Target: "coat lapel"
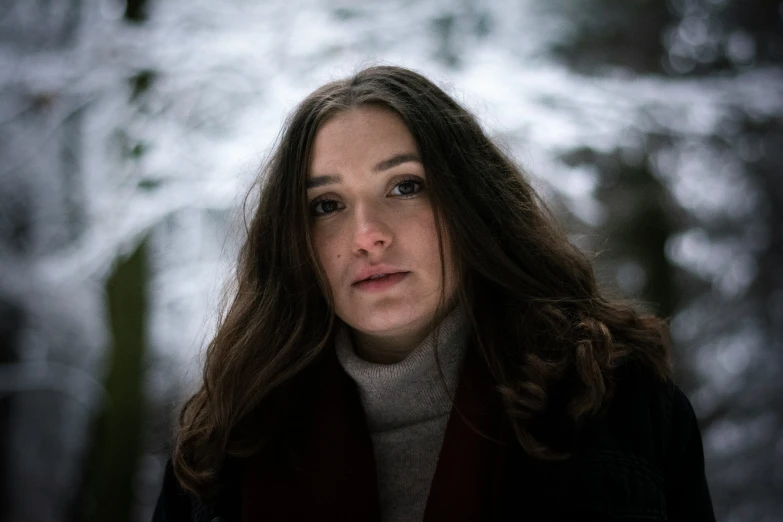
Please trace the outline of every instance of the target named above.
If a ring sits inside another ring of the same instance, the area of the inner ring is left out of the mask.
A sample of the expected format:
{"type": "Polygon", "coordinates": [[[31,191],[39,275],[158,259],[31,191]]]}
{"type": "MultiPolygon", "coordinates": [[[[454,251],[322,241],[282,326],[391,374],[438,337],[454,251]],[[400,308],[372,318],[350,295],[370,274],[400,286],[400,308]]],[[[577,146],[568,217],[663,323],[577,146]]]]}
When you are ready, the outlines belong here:
{"type": "Polygon", "coordinates": [[[480,358],[473,349],[469,349],[455,398],[455,405],[451,413],[428,499],[424,518],[425,522],[445,520],[483,520],[494,519],[508,448],[506,441],[509,437],[505,430],[505,424],[500,401],[494,389],[493,381],[480,358]]]}
{"type": "MultiPolygon", "coordinates": [[[[291,442],[291,453],[266,454],[249,461],[243,481],[242,502],[243,520],[333,520],[371,522],[380,520],[377,480],[372,442],[355,384],[341,368],[335,354],[329,353],[316,387],[311,420],[300,442],[291,442]]],[[[470,346],[455,397],[455,407],[451,413],[425,511],[425,521],[448,520],[484,520],[497,503],[508,449],[503,440],[508,440],[500,401],[484,363],[470,346]]]]}
{"type": "Polygon", "coordinates": [[[380,520],[375,467],[372,444],[357,391],[349,376],[342,371],[335,355],[329,354],[313,391],[319,395],[312,398],[312,416],[309,423],[304,423],[304,437],[300,440],[285,441],[280,452],[273,455],[268,452],[250,462],[246,469],[243,485],[242,520],[334,520],[370,522],[380,520]]]}

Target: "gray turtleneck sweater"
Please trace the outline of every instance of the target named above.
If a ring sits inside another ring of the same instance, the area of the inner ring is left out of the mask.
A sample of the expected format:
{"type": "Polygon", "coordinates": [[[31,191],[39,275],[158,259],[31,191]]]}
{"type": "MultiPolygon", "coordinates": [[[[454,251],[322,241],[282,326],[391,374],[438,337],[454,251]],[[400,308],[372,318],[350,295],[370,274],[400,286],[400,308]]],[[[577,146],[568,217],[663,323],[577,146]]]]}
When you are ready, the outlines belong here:
{"type": "Polygon", "coordinates": [[[368,362],[356,355],[348,328],[344,327],[336,333],[335,347],[340,364],[357,385],[373,443],[376,465],[381,516],[384,522],[410,522],[422,519],[452,406],[449,394],[454,395],[466,352],[465,326],[458,306],[448,314],[442,322],[438,339],[438,353],[448,392],[444,388],[434,354],[435,330],[402,361],[394,364],[377,364],[368,362]]]}

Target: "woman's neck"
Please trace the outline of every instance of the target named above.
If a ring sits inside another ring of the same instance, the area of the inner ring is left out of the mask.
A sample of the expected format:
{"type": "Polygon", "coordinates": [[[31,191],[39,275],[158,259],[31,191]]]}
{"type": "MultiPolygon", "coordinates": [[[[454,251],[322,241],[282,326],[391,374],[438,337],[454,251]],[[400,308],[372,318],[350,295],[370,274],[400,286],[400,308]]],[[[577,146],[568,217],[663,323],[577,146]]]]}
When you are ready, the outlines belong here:
{"type": "MultiPolygon", "coordinates": [[[[433,322],[428,318],[403,330],[397,329],[393,332],[381,334],[368,333],[353,329],[351,331],[351,335],[355,353],[361,358],[368,362],[379,364],[394,364],[403,360],[418,346],[423,342],[432,331],[433,322]]],[[[438,323],[454,309],[455,304],[451,304],[445,312],[441,314],[435,324],[438,323]]]]}
{"type": "Polygon", "coordinates": [[[362,333],[354,330],[352,333],[352,338],[356,353],[361,358],[369,362],[380,364],[393,364],[404,360],[418,344],[426,338],[426,333],[415,337],[405,336],[401,336],[397,338],[380,337],[368,335],[362,333]]]}

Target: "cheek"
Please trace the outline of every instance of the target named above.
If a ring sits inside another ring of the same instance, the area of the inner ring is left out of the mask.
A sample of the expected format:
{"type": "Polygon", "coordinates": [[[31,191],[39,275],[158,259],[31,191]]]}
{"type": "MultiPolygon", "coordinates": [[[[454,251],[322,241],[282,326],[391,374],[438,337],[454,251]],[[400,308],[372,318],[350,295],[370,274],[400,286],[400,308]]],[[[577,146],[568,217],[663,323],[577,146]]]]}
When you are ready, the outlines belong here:
{"type": "MultiPolygon", "coordinates": [[[[428,220],[422,223],[419,236],[423,239],[420,243],[420,250],[421,254],[426,260],[431,272],[432,277],[440,282],[441,272],[441,262],[440,251],[438,243],[438,237],[435,225],[434,216],[430,215],[428,220]]],[[[455,278],[455,270],[451,253],[451,243],[445,225],[441,225],[441,229],[443,248],[443,260],[446,265],[446,282],[448,286],[453,286],[455,278]]]]}
{"type": "Polygon", "coordinates": [[[340,272],[340,264],[342,261],[343,255],[333,238],[329,238],[322,234],[312,234],[318,260],[323,268],[329,281],[332,286],[336,283],[340,272]]]}
{"type": "Polygon", "coordinates": [[[406,222],[400,230],[406,239],[407,247],[409,252],[414,255],[417,261],[421,266],[426,268],[430,278],[439,277],[440,273],[440,259],[437,234],[433,217],[431,211],[426,211],[406,222]]]}
{"type": "Polygon", "coordinates": [[[438,239],[435,224],[435,219],[431,211],[430,211],[419,220],[420,226],[419,228],[421,236],[424,241],[422,241],[423,245],[426,244],[433,253],[437,259],[438,255],[438,239]]]}

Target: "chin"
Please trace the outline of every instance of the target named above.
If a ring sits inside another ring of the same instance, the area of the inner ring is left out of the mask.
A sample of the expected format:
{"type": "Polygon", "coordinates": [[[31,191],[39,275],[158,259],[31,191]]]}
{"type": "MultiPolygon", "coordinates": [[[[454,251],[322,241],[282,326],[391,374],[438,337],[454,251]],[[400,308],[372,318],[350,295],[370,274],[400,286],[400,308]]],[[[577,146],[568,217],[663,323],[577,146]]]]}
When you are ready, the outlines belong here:
{"type": "Polygon", "coordinates": [[[399,334],[403,330],[411,327],[415,329],[421,323],[427,321],[430,316],[420,311],[412,313],[409,310],[381,311],[374,312],[371,317],[367,317],[368,313],[358,314],[353,314],[344,321],[349,327],[367,334],[372,334],[379,335],[392,333],[399,334]]]}

